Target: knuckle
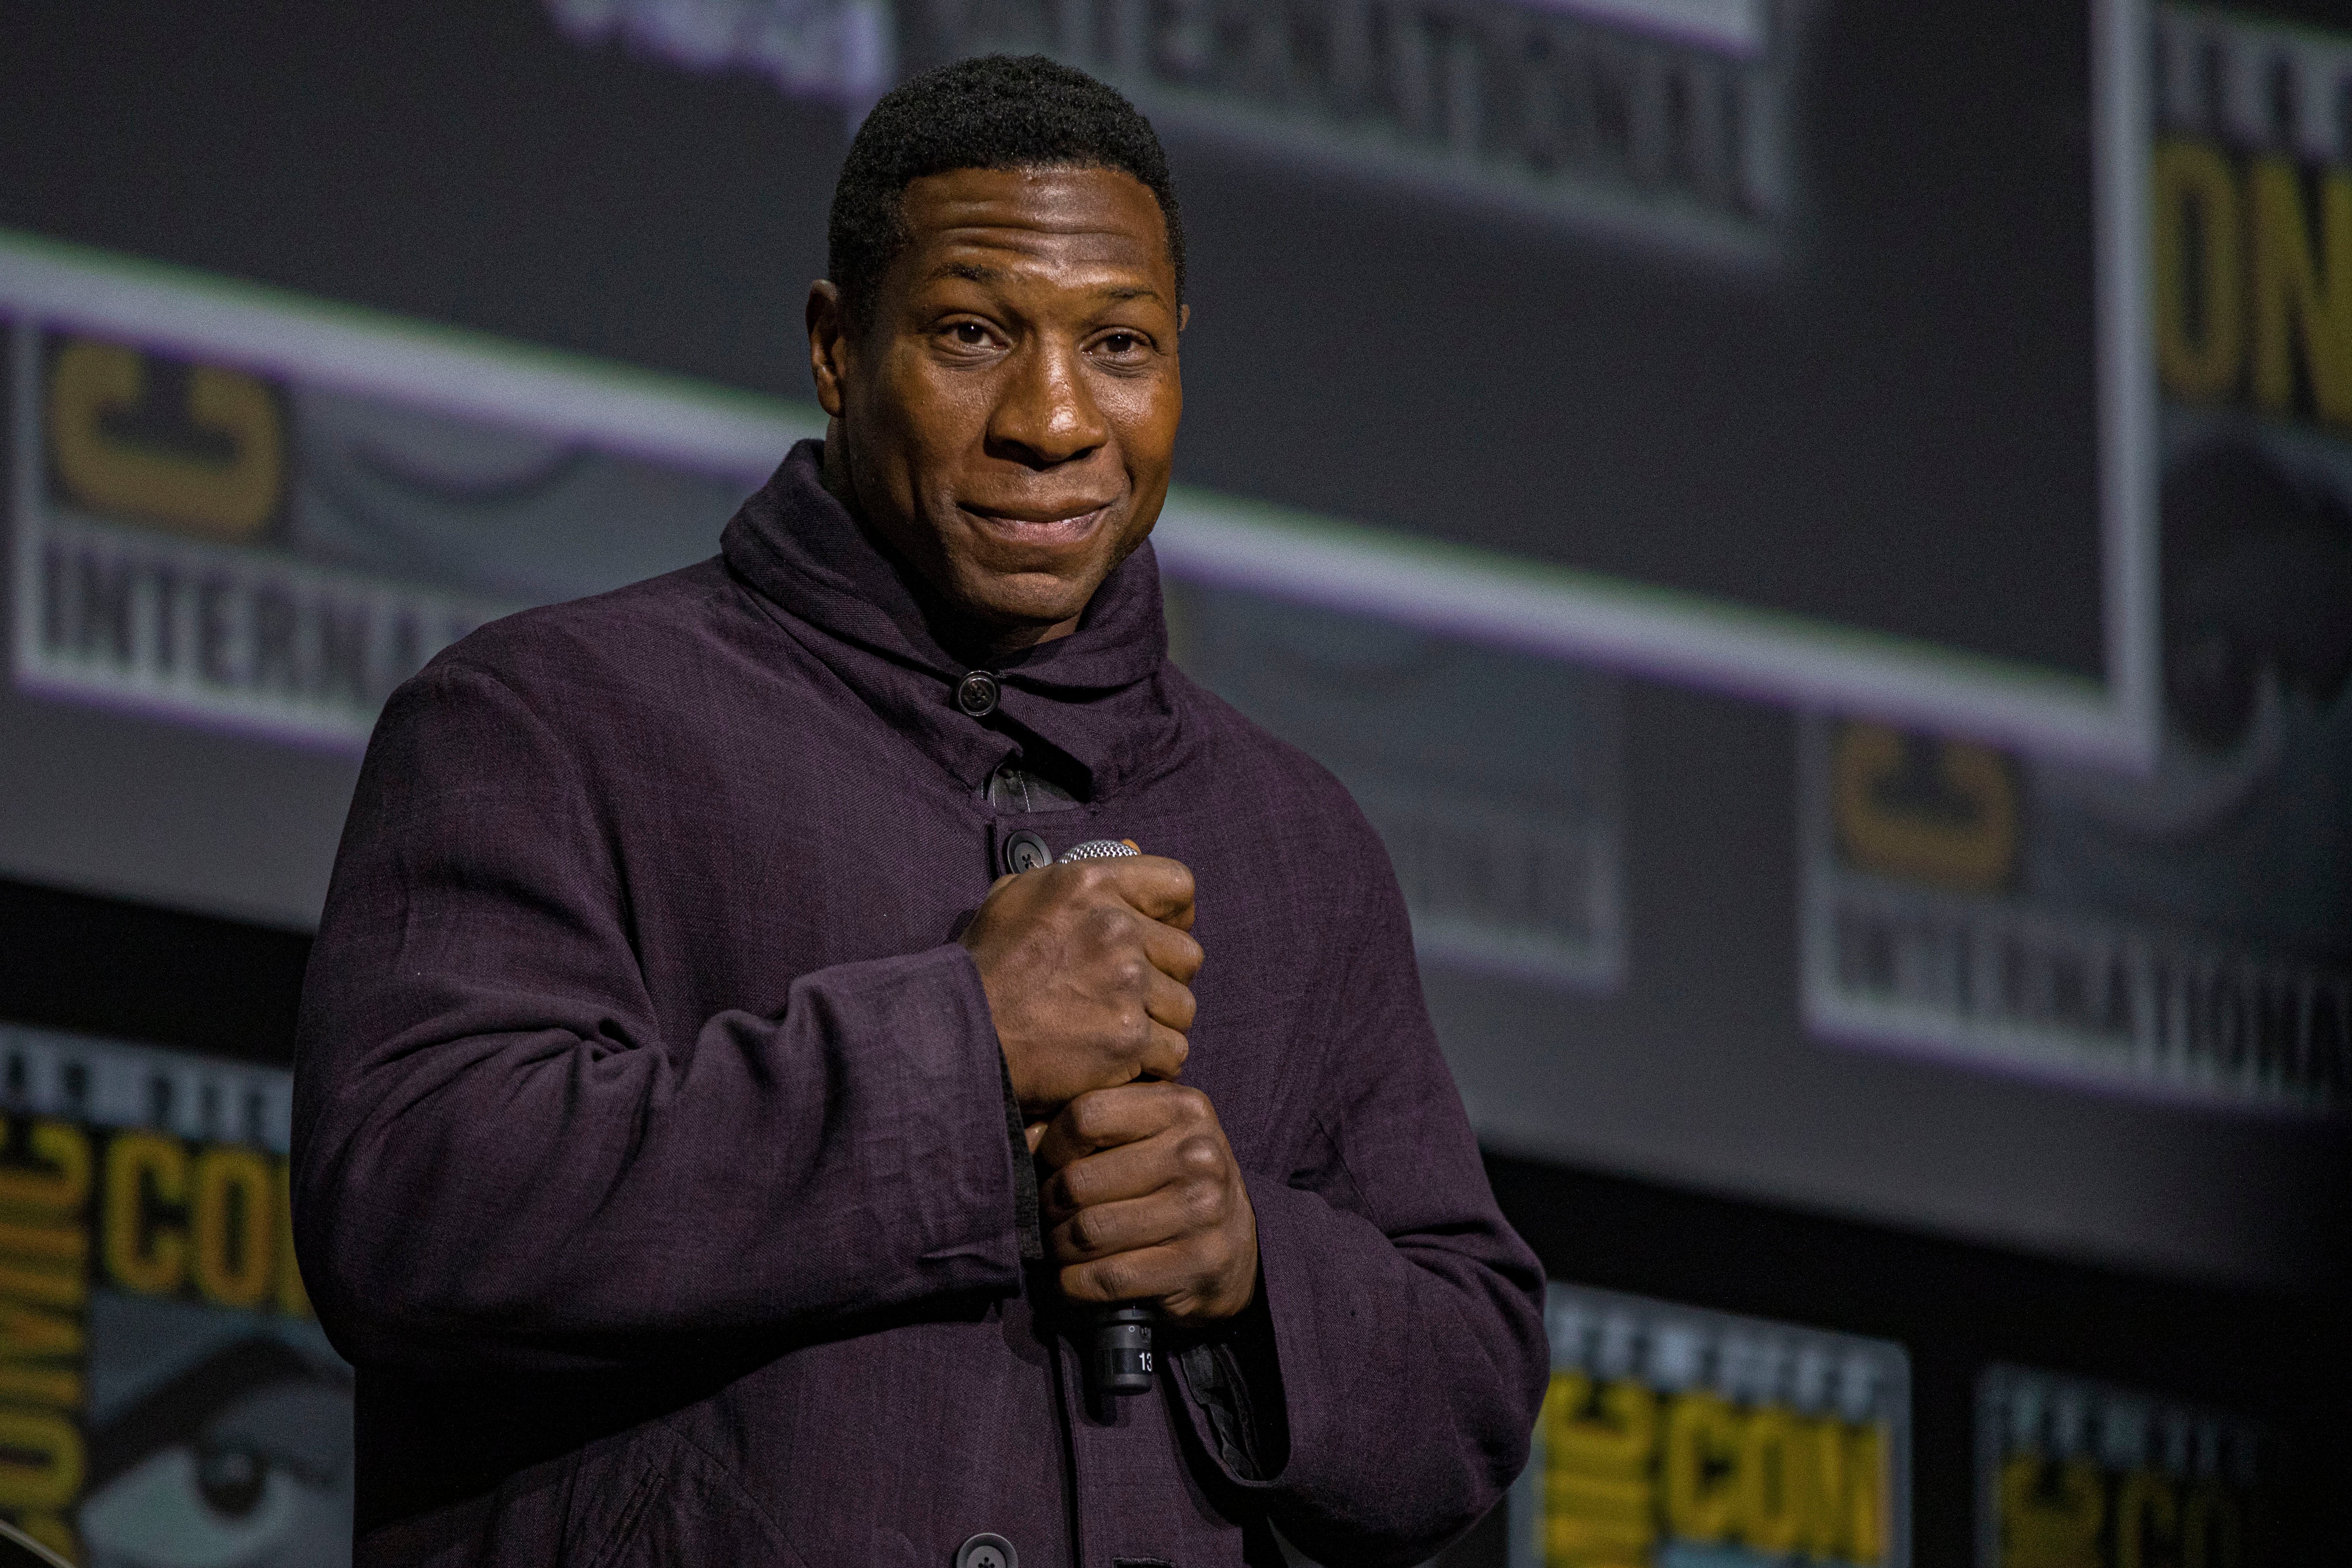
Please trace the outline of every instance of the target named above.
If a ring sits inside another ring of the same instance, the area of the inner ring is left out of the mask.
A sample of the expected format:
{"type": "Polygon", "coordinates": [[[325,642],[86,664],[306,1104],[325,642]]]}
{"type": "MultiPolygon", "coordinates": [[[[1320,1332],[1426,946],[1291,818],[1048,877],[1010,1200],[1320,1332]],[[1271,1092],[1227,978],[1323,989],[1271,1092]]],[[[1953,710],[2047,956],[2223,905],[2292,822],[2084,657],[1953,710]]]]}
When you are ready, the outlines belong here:
{"type": "Polygon", "coordinates": [[[1215,1139],[1204,1133],[1192,1133],[1179,1141],[1175,1152],[1178,1168],[1193,1182],[1209,1182],[1222,1174],[1224,1162],[1223,1152],[1215,1139]]]}
{"type": "Polygon", "coordinates": [[[1211,1299],[1229,1298],[1234,1289],[1234,1275],[1238,1271],[1239,1256],[1235,1248],[1221,1246],[1214,1266],[1205,1270],[1202,1277],[1202,1295],[1211,1299]]]}
{"type": "Polygon", "coordinates": [[[1138,1289],[1134,1268],[1119,1259],[1105,1259],[1092,1266],[1091,1272],[1092,1282],[1099,1292],[1110,1300],[1123,1300],[1140,1293],[1138,1289]]]}

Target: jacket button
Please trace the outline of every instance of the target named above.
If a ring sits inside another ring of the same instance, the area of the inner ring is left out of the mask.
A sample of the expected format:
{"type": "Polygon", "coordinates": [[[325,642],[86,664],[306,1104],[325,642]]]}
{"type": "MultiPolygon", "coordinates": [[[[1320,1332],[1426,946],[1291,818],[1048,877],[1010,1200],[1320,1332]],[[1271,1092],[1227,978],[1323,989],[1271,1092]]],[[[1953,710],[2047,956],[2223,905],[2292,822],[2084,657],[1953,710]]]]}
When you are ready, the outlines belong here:
{"type": "Polygon", "coordinates": [[[1024,829],[1012,833],[1004,840],[1002,848],[1003,870],[1016,875],[1048,865],[1053,858],[1050,847],[1038,834],[1024,829]]]}
{"type": "Polygon", "coordinates": [[[958,1549],[954,1568],[1018,1568],[1017,1553],[1010,1542],[993,1532],[981,1532],[971,1536],[958,1549]]]}
{"type": "Polygon", "coordinates": [[[955,700],[959,708],[970,716],[980,718],[993,712],[999,705],[1001,690],[998,678],[988,670],[972,670],[964,675],[955,689],[955,700]]]}

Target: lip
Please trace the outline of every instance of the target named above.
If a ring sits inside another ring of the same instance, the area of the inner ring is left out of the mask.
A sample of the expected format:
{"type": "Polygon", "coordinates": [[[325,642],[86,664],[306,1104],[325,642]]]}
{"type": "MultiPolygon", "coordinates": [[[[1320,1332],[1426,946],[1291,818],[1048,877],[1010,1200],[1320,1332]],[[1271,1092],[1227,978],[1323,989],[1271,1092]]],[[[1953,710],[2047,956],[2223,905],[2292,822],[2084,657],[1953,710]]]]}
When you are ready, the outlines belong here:
{"type": "Polygon", "coordinates": [[[1029,546],[1059,546],[1077,542],[1092,535],[1108,519],[1115,503],[1103,501],[1083,510],[1066,511],[1056,509],[1011,510],[960,505],[958,509],[978,531],[1003,542],[1029,546]]]}

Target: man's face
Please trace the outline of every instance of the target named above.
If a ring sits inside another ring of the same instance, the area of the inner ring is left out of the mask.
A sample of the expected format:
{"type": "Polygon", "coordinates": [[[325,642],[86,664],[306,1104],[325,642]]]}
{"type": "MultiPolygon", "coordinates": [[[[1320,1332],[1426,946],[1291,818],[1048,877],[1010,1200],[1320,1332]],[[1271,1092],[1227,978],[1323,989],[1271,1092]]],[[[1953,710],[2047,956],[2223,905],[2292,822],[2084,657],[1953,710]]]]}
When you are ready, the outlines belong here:
{"type": "Polygon", "coordinates": [[[969,636],[1007,650],[1067,633],[1104,578],[1150,533],[1165,497],[1181,403],[1174,277],[1162,215],[1150,190],[1129,174],[1093,167],[955,171],[912,181],[902,200],[910,241],[878,288],[868,330],[851,331],[831,283],[816,284],[808,307],[812,357],[820,399],[829,416],[826,479],[946,602],[969,636]]]}

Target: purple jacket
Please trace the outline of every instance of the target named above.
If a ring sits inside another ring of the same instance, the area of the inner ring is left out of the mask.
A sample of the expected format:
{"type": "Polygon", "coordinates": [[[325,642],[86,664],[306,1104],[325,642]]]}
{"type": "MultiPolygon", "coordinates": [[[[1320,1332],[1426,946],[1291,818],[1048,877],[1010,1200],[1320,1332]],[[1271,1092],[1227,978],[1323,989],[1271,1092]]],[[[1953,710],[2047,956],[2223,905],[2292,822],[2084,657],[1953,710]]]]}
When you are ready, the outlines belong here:
{"type": "Polygon", "coordinates": [[[297,1089],[293,1195],[300,1260],[324,1324],[359,1371],[361,1563],[950,1567],[974,1531],[1006,1536],[1027,1568],[1275,1563],[1269,1520],[1309,1555],[1347,1565],[1417,1562],[1488,1510],[1521,1466],[1546,1376],[1536,1261],[1499,1215],[1421,999],[1406,915],[1381,846],[1338,783],[1168,664],[1155,562],[1147,546],[1109,578],[1074,634],[1005,669],[999,710],[974,720],[951,700],[961,668],[932,639],[911,592],[816,479],[817,445],[805,442],[727,527],[720,558],[609,595],[510,616],[464,639],[393,696],[368,751],[308,978],[297,1089]],[[1102,1420],[1085,1405],[1076,1353],[1021,1252],[1000,1051],[972,962],[950,938],[988,889],[1003,837],[1025,827],[1059,850],[1087,837],[1128,837],[1194,869],[1203,967],[1186,1079],[1212,1097],[1247,1181],[1262,1248],[1261,1352],[1246,1392],[1277,1470],[1249,1479],[1177,1368],[1102,1420]],[[1084,804],[1029,815],[992,808],[984,785],[1006,763],[1058,772],[1084,804]]]}

